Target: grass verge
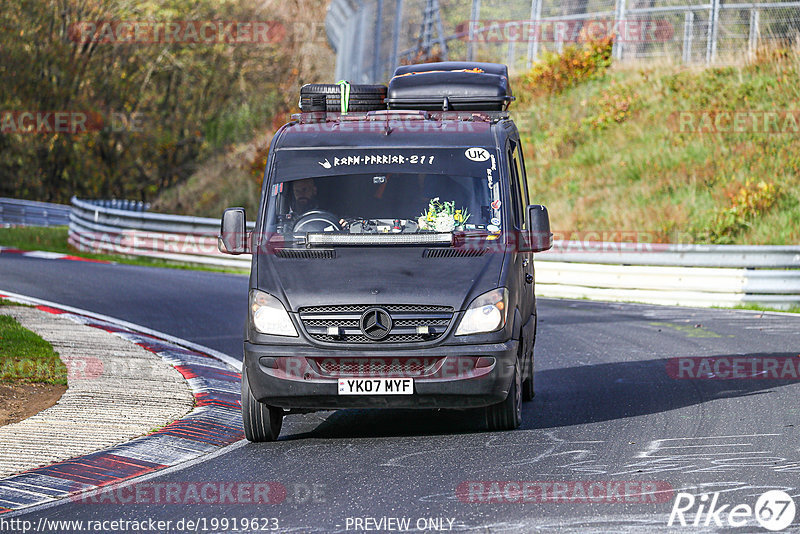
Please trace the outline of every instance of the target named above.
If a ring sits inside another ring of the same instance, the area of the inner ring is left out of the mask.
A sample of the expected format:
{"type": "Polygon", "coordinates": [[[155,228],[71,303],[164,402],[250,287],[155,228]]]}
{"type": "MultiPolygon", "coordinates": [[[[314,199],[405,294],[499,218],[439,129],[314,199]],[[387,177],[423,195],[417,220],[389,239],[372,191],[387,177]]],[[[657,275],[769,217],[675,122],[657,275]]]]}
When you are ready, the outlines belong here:
{"type": "Polygon", "coordinates": [[[230,273],[242,274],[249,272],[245,270],[169,261],[163,259],[134,256],[89,253],[76,250],[68,244],[68,227],[13,227],[11,228],[0,228],[0,246],[15,248],[23,250],[34,250],[61,253],[83,258],[142,266],[230,273]]]}
{"type": "Polygon", "coordinates": [[[25,383],[37,383],[67,385],[67,371],[66,367],[50,344],[34,333],[22,327],[17,320],[10,316],[0,314],[0,382],[25,383]]]}
{"type": "Polygon", "coordinates": [[[771,307],[754,304],[748,304],[744,305],[739,305],[734,307],[733,309],[749,310],[756,311],[774,312],[793,313],[800,314],[800,306],[795,307],[791,307],[787,309],[782,309],[771,307]]]}

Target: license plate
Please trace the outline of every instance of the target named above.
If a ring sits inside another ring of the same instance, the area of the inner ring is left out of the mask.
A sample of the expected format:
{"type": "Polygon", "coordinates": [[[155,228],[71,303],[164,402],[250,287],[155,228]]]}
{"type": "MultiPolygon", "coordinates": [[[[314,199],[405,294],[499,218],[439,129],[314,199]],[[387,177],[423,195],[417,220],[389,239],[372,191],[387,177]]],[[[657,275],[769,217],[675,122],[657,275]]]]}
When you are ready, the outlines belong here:
{"type": "Polygon", "coordinates": [[[338,381],[338,395],[409,395],[413,394],[413,378],[402,378],[398,379],[390,378],[340,378],[338,381]]]}

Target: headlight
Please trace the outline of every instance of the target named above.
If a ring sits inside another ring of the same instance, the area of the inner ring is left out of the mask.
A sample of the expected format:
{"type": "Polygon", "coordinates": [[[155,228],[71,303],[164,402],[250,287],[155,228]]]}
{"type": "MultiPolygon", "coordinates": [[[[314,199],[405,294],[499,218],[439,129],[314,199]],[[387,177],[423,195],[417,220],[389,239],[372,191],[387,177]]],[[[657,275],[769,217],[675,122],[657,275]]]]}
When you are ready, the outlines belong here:
{"type": "Polygon", "coordinates": [[[474,299],[464,314],[455,335],[463,335],[492,332],[500,329],[505,326],[507,314],[508,292],[506,288],[500,288],[486,293],[474,299]]]}
{"type": "Polygon", "coordinates": [[[297,332],[287,312],[282,304],[276,297],[261,291],[253,289],[250,292],[249,300],[250,304],[250,321],[254,328],[260,333],[272,335],[298,337],[297,332]]]}

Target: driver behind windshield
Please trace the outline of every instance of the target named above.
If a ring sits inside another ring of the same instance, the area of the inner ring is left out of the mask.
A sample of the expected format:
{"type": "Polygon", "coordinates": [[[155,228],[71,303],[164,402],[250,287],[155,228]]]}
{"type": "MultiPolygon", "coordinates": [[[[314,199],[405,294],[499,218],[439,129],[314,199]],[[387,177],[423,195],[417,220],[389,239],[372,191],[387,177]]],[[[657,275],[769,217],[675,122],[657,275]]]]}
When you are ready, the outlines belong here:
{"type": "Polygon", "coordinates": [[[310,211],[318,208],[317,187],[313,178],[306,178],[292,182],[292,196],[291,209],[294,213],[295,217],[299,217],[310,211]]]}

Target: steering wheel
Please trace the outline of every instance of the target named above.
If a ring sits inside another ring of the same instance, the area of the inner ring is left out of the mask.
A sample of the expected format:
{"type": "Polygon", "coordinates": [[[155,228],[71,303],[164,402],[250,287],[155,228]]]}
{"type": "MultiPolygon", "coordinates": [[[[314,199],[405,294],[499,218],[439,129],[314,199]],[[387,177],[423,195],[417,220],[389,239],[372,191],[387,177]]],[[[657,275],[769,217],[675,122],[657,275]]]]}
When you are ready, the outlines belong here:
{"type": "Polygon", "coordinates": [[[336,231],[341,231],[342,227],[339,223],[339,218],[329,211],[315,209],[305,213],[297,220],[292,230],[293,233],[324,232],[326,228],[331,227],[336,231]]]}

